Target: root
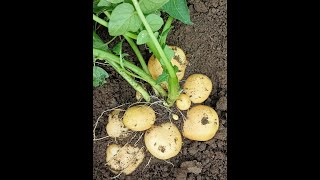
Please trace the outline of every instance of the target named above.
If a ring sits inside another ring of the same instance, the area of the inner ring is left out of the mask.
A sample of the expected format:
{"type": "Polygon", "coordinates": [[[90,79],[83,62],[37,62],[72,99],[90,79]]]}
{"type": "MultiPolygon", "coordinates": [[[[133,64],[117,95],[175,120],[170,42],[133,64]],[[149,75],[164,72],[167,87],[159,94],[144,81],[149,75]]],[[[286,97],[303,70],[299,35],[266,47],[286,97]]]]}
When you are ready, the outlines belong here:
{"type": "Polygon", "coordinates": [[[139,137],[138,140],[134,143],[134,147],[136,147],[137,144],[140,140],[144,134],[143,132],[139,137]]]}
{"type": "Polygon", "coordinates": [[[178,109],[177,109],[181,115],[184,121],[187,119],[182,112],[178,109]]]}
{"type": "Polygon", "coordinates": [[[151,162],[152,156],[151,156],[148,161],[148,162],[144,167],[142,171],[144,171],[144,170],[149,164],[151,162]]]}
{"type": "Polygon", "coordinates": [[[110,178],[111,179],[115,179],[119,177],[123,172],[122,170],[118,175],[115,176],[110,178]]]}
{"type": "Polygon", "coordinates": [[[93,141],[97,141],[105,139],[109,137],[110,136],[105,136],[100,138],[94,139],[93,140],[93,141]]]}
{"type": "Polygon", "coordinates": [[[174,168],[174,164],[169,161],[163,160],[164,161],[169,164],[173,166],[174,168]]]}

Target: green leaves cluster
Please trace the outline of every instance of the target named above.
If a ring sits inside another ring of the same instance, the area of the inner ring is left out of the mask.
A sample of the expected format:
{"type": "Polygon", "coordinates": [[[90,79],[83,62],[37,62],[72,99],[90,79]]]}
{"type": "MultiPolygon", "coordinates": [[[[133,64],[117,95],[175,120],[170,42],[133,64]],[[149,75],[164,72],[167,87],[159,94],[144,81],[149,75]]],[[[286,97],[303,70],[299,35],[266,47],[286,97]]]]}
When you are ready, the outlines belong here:
{"type": "MultiPolygon", "coordinates": [[[[136,44],[141,45],[149,43],[151,39],[136,11],[131,0],[93,0],[93,12],[98,16],[106,11],[109,18],[104,18],[109,22],[107,23],[109,35],[116,37],[117,36],[124,35],[129,32],[136,35],[136,44]]],[[[161,16],[161,12],[166,12],[172,17],[186,24],[192,24],[186,0],[139,0],[139,5],[145,17],[155,36],[159,41],[165,54],[169,60],[174,56],[174,52],[164,43],[167,35],[171,28],[164,30],[160,33],[159,32],[164,25],[164,21],[161,16]]],[[[104,43],[97,34],[93,31],[93,48],[106,51],[113,52],[120,57],[120,64],[123,69],[123,57],[127,56],[129,55],[122,52],[122,46],[123,40],[117,44],[114,48],[109,49],[108,44],[104,43]]],[[[93,68],[93,86],[96,87],[106,83],[105,78],[109,77],[108,73],[103,69],[94,65],[93,68]]],[[[160,62],[163,68],[163,72],[157,80],[157,84],[168,80],[168,72],[160,59],[160,62]]],[[[174,69],[177,73],[178,69],[175,65],[174,69]]]]}

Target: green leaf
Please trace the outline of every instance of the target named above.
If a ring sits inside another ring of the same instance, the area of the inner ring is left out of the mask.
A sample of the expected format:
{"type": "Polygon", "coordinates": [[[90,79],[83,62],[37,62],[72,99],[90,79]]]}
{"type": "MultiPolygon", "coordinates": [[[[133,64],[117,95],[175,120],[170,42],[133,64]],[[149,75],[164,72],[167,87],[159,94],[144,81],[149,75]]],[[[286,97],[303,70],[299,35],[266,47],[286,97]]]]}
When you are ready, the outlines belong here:
{"type": "Polygon", "coordinates": [[[171,60],[174,56],[174,51],[166,45],[164,48],[164,52],[168,60],[171,61],[171,60]]]}
{"type": "Polygon", "coordinates": [[[139,5],[141,9],[144,14],[149,14],[159,9],[170,0],[140,0],[139,5]]]}
{"type": "Polygon", "coordinates": [[[93,66],[93,86],[96,87],[100,86],[106,83],[106,80],[105,79],[109,77],[108,73],[103,69],[102,68],[97,66],[93,66]]]}
{"type": "Polygon", "coordinates": [[[123,40],[121,41],[114,46],[113,51],[116,55],[120,55],[122,51],[122,48],[123,40]]]}
{"type": "Polygon", "coordinates": [[[160,16],[153,14],[151,14],[147,16],[146,19],[151,28],[153,32],[157,31],[161,28],[164,23],[162,18],[160,16]]]}
{"type": "Polygon", "coordinates": [[[108,30],[110,35],[113,36],[117,36],[122,35],[129,31],[133,32],[137,32],[141,26],[142,22],[139,17],[137,13],[132,5],[128,3],[123,3],[119,5],[112,11],[112,12],[108,26],[108,30]]]}
{"type": "Polygon", "coordinates": [[[176,74],[179,70],[179,69],[175,64],[174,66],[173,69],[174,67],[174,71],[176,74]]]}
{"type": "Polygon", "coordinates": [[[110,2],[107,0],[100,0],[98,4],[96,5],[99,7],[107,7],[111,6],[111,2],[110,2]]]}
{"type": "Polygon", "coordinates": [[[150,41],[151,40],[149,35],[147,31],[145,30],[144,30],[140,32],[137,37],[137,45],[141,45],[146,43],[150,41]]]}
{"type": "Polygon", "coordinates": [[[125,1],[123,0],[106,0],[108,1],[115,4],[125,1]]]}
{"type": "Polygon", "coordinates": [[[108,48],[108,47],[94,31],[93,32],[93,48],[99,49],[102,50],[107,50],[108,48]]]}
{"type": "MultiPolygon", "coordinates": [[[[140,45],[145,44],[150,41],[151,41],[151,39],[147,31],[145,30],[143,30],[138,34],[137,39],[137,45],[140,45]]],[[[159,32],[154,32],[154,36],[157,38],[159,34],[159,32]]]]}
{"type": "Polygon", "coordinates": [[[164,70],[161,75],[157,78],[156,83],[156,84],[160,84],[160,83],[168,80],[168,76],[169,76],[166,70],[164,70]]]}
{"type": "Polygon", "coordinates": [[[177,19],[186,24],[192,24],[191,20],[190,19],[190,15],[186,0],[168,0],[170,1],[163,6],[163,10],[171,16],[177,19]]]}
{"type": "Polygon", "coordinates": [[[99,0],[95,0],[94,2],[93,0],[93,12],[96,14],[101,12],[105,9],[107,8],[103,6],[102,7],[100,6],[98,6],[99,0]]]}

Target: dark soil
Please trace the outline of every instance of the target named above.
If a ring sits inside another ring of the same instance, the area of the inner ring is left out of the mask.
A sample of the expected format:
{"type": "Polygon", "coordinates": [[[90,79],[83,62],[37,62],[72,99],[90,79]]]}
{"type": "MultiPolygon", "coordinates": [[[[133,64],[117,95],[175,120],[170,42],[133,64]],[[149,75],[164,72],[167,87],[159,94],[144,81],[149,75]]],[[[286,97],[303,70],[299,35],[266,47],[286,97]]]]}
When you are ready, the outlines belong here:
{"type": "MultiPolygon", "coordinates": [[[[177,179],[181,180],[186,179],[227,179],[227,7],[226,0],[188,0],[189,9],[191,14],[191,19],[194,25],[190,26],[174,21],[174,28],[170,33],[167,40],[168,45],[176,45],[184,50],[190,63],[185,75],[185,77],[195,73],[201,73],[207,75],[214,83],[213,91],[209,97],[203,104],[213,107],[217,111],[220,121],[220,127],[214,138],[206,142],[201,142],[193,141],[183,138],[184,143],[181,151],[176,157],[172,158],[167,162],[152,158],[148,166],[146,165],[151,156],[147,151],[146,156],[143,163],[130,175],[126,176],[122,174],[118,179],[132,179],[136,180],[155,179],[177,179]]],[[[94,89],[93,95],[93,128],[97,119],[104,110],[116,107],[125,103],[132,103],[136,102],[135,95],[135,91],[117,74],[110,67],[104,67],[110,75],[105,86],[94,89]]],[[[102,140],[94,142],[93,153],[93,179],[98,180],[105,180],[115,176],[105,165],[105,152],[108,145],[115,142],[114,139],[107,138],[102,140]]],[[[169,118],[169,112],[156,104],[152,106],[157,113],[157,119],[156,124],[169,121],[169,119],[181,130],[182,122],[181,114],[173,107],[172,111],[179,116],[179,120],[175,121],[169,118]]],[[[105,127],[107,120],[107,112],[100,120],[96,129],[96,134],[97,138],[106,136],[105,127]]],[[[133,137],[134,133],[129,138],[116,141],[123,145],[133,137]]],[[[143,47],[140,47],[146,59],[150,57],[147,50],[143,47]]],[[[131,144],[134,144],[142,133],[137,133],[131,144]]],[[[133,56],[128,45],[125,45],[125,51],[133,56]]],[[[137,144],[138,148],[143,146],[143,138],[137,144]]],[[[122,106],[123,110],[129,106],[122,106]]],[[[137,59],[132,58],[134,62],[137,59]]]]}

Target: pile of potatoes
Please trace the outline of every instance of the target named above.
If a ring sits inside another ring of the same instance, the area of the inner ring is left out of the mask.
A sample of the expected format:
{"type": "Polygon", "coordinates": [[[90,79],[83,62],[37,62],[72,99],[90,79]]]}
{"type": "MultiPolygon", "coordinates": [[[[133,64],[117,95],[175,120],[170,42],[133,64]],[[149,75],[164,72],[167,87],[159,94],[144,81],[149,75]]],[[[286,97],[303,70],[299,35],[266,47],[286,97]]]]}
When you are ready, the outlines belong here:
{"type": "MultiPolygon", "coordinates": [[[[214,137],[219,127],[219,119],[215,110],[208,106],[202,104],[209,96],[213,88],[212,82],[206,75],[200,74],[191,74],[186,80],[183,86],[183,90],[176,102],[176,107],[183,111],[187,110],[187,117],[183,124],[182,135],[175,124],[169,122],[158,125],[155,125],[156,117],[155,111],[151,107],[144,105],[138,105],[130,107],[126,110],[122,118],[119,117],[119,110],[114,110],[109,116],[108,122],[106,129],[108,136],[115,138],[127,138],[129,129],[133,131],[145,131],[144,140],[145,145],[148,151],[155,157],[162,160],[167,160],[177,155],[180,151],[182,147],[182,136],[191,140],[200,141],[208,141],[214,137]]],[[[117,173],[123,173],[127,175],[133,172],[142,162],[145,156],[144,151],[136,147],[129,145],[121,146],[116,144],[112,144],[107,147],[106,156],[107,164],[112,172],[117,173]]],[[[174,50],[175,54],[171,61],[179,70],[177,74],[179,80],[183,79],[188,62],[184,53],[180,48],[173,46],[169,47],[174,50]]],[[[161,65],[153,55],[149,60],[148,65],[149,70],[153,78],[157,79],[162,72],[161,65]]],[[[163,83],[162,86],[167,88],[167,84],[163,83]]]]}

